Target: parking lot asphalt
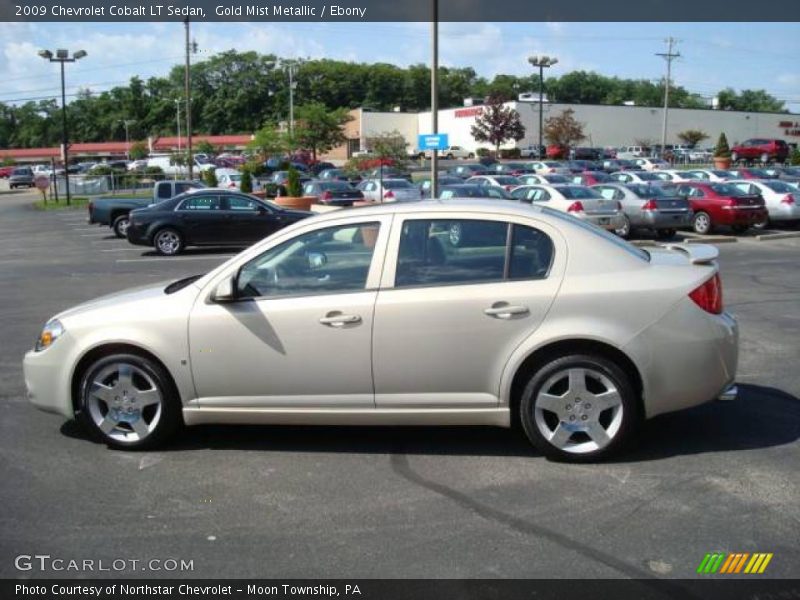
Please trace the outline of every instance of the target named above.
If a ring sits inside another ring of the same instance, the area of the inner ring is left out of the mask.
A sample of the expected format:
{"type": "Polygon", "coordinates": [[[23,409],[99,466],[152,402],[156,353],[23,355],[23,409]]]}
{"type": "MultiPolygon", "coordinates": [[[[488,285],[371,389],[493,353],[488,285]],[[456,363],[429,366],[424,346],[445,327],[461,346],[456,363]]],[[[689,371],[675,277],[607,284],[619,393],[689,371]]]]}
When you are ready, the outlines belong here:
{"type": "Polygon", "coordinates": [[[305,577],[536,578],[692,577],[706,552],[773,552],[765,577],[797,577],[800,560],[800,369],[800,238],[758,242],[751,239],[719,246],[726,304],[741,325],[740,398],[730,403],[716,402],[649,421],[638,446],[610,463],[578,466],[552,463],[537,455],[517,433],[491,428],[346,428],[206,426],[189,429],[161,452],[121,453],[86,439],[75,423],[37,411],[25,399],[21,362],[47,318],[66,307],[128,287],[203,272],[225,260],[230,252],[198,251],[167,259],[112,237],[108,229],[87,225],[85,211],[40,213],[30,209],[31,195],[0,196],[0,403],[0,577],[77,575],[63,572],[16,571],[13,558],[22,554],[44,554],[67,559],[192,559],[194,571],[182,573],[131,570],[82,576],[305,577]]]}

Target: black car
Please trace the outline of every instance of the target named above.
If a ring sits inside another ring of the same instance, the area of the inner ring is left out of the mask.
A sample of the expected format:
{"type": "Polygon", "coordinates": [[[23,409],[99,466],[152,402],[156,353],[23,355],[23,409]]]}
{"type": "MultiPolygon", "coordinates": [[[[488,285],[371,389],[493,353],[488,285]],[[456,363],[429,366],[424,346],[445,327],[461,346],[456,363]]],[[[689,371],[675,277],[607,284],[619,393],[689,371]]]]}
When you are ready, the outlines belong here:
{"type": "Polygon", "coordinates": [[[334,169],[335,165],[329,162],[321,161],[314,164],[310,167],[310,171],[313,175],[318,176],[323,171],[329,169],[334,169]]]}
{"type": "MultiPolygon", "coordinates": [[[[463,184],[463,180],[459,177],[447,175],[439,175],[437,179],[439,189],[446,185],[463,184]]],[[[431,192],[431,179],[425,179],[418,183],[421,195],[424,198],[430,198],[431,192]]]]}
{"type": "Polygon", "coordinates": [[[491,198],[507,200],[513,200],[512,196],[504,189],[498,186],[488,185],[482,185],[463,183],[464,184],[443,185],[439,191],[438,198],[442,199],[457,198],[467,198],[471,197],[480,198],[491,198]]]}
{"type": "Polygon", "coordinates": [[[352,206],[354,202],[365,199],[363,193],[344,181],[330,180],[315,180],[303,184],[303,196],[314,196],[318,198],[320,203],[335,206],[352,206]]]}
{"type": "Polygon", "coordinates": [[[464,165],[459,165],[449,170],[448,174],[465,179],[478,175],[484,175],[489,173],[490,169],[482,164],[462,164],[464,165]]]}
{"type": "Polygon", "coordinates": [[[151,206],[131,211],[127,237],[129,242],[136,245],[153,246],[158,253],[164,255],[176,255],[188,246],[247,246],[287,226],[311,215],[310,212],[285,209],[277,205],[243,193],[217,189],[193,190],[151,206]]]}
{"type": "Polygon", "coordinates": [[[580,160],[596,161],[601,158],[601,152],[597,148],[587,147],[575,147],[570,150],[570,158],[580,160]]]}
{"type": "Polygon", "coordinates": [[[639,167],[632,161],[624,159],[607,159],[602,162],[602,170],[610,174],[611,173],[623,170],[635,170],[639,167]]]}

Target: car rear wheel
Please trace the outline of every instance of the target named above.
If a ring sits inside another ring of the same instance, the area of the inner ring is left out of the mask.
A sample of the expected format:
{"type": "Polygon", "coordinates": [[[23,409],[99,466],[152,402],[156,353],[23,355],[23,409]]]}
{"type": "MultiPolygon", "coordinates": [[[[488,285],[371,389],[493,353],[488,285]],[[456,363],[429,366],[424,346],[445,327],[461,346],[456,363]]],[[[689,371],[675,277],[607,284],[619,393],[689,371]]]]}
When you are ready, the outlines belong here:
{"type": "Polygon", "coordinates": [[[112,227],[114,232],[117,237],[121,238],[125,238],[127,233],[128,228],[130,224],[129,215],[119,215],[114,221],[112,227]]]}
{"type": "Polygon", "coordinates": [[[159,230],[154,237],[154,247],[158,253],[167,256],[171,256],[179,254],[183,250],[184,244],[182,236],[176,230],[169,228],[159,230]]]}
{"type": "Polygon", "coordinates": [[[151,360],[134,354],[112,354],[99,359],[88,367],[81,379],[78,417],[93,435],[111,447],[122,449],[146,449],[155,447],[176,431],[182,422],[179,400],[169,377],[163,367],[151,360]]]}
{"type": "Polygon", "coordinates": [[[752,224],[752,227],[757,230],[762,230],[766,229],[769,224],[769,218],[767,217],[757,222],[752,224]]]}
{"type": "Polygon", "coordinates": [[[550,459],[573,462],[589,462],[605,458],[624,446],[634,433],[640,421],[638,405],[629,377],[615,363],[600,356],[575,354],[555,359],[548,363],[532,377],[524,390],[520,405],[520,416],[524,431],[533,445],[550,459]]]}
{"type": "Polygon", "coordinates": [[[696,233],[703,235],[710,233],[713,227],[712,222],[710,216],[706,213],[701,211],[695,214],[693,220],[693,228],[696,233]]]}
{"type": "Polygon", "coordinates": [[[615,230],[616,235],[624,239],[626,239],[630,236],[631,232],[631,226],[629,218],[623,214],[623,225],[615,230]]]}

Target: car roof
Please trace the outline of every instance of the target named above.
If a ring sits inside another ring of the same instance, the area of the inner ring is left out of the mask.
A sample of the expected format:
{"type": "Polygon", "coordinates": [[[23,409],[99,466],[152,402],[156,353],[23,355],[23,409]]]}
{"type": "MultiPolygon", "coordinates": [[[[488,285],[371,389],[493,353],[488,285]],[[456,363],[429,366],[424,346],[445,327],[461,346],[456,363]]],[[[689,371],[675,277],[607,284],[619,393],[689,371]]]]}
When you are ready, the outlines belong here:
{"type": "MultiPolygon", "coordinates": [[[[498,200],[497,198],[452,198],[450,199],[437,199],[406,203],[402,202],[384,203],[347,209],[348,214],[354,214],[353,211],[359,211],[358,214],[421,214],[439,212],[450,212],[454,213],[465,212],[492,215],[502,214],[509,216],[530,216],[532,212],[539,214],[544,212],[541,207],[521,203],[498,200]]],[[[336,220],[342,217],[342,211],[332,211],[315,216],[316,220],[336,220]]]]}

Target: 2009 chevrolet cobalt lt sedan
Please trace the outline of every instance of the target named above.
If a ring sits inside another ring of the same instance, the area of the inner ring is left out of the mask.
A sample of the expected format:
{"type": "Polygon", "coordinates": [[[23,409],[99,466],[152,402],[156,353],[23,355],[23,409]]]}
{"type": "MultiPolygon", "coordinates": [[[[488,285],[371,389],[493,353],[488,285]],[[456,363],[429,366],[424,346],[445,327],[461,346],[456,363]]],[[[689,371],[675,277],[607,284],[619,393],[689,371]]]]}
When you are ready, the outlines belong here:
{"type": "Polygon", "coordinates": [[[594,226],[552,209],[495,200],[453,200],[445,202],[400,203],[338,211],[303,220],[273,234],[204,276],[119,293],[65,311],[49,321],[23,363],[29,399],[37,407],[78,419],[111,447],[137,449],[157,446],[184,424],[213,423],[448,425],[521,425],[531,442],[550,458],[578,461],[597,460],[621,448],[644,419],[733,394],[738,335],[736,321],[723,310],[715,247],[677,245],[643,251],[594,226]]]}

